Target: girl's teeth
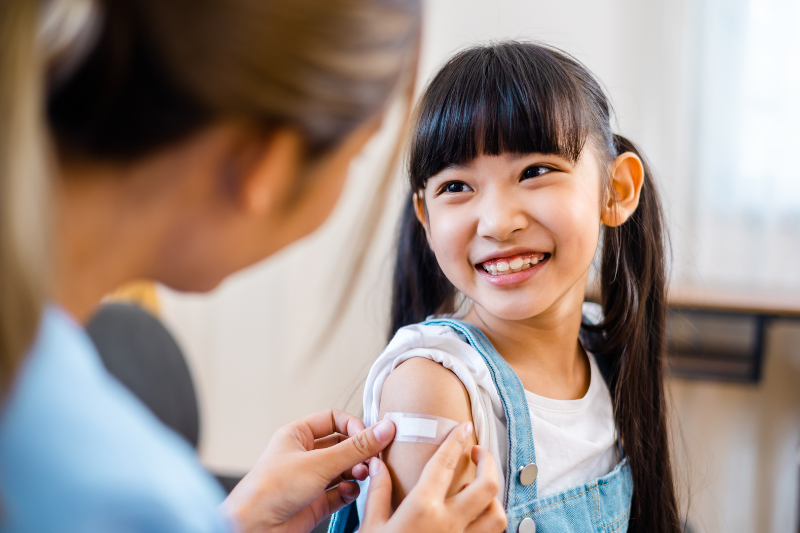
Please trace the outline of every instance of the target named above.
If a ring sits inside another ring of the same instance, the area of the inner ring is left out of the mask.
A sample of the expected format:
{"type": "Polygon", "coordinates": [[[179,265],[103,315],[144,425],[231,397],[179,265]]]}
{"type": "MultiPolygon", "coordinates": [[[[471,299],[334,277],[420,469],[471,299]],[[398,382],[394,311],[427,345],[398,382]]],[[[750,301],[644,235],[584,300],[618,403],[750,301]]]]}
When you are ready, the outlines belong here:
{"type": "Polygon", "coordinates": [[[484,269],[491,274],[494,275],[509,273],[515,273],[530,267],[536,265],[544,259],[544,255],[540,256],[516,257],[509,261],[499,261],[487,264],[484,265],[484,269]]]}

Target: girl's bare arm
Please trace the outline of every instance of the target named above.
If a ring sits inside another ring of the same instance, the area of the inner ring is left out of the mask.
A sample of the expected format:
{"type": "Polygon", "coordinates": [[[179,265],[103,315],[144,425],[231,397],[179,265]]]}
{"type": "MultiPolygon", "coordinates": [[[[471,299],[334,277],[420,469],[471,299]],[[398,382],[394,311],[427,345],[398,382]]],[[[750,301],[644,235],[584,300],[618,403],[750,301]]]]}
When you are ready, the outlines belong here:
{"type": "MultiPolygon", "coordinates": [[[[417,413],[440,416],[459,422],[472,421],[470,400],[464,385],[452,372],[436,362],[422,358],[412,358],[398,366],[387,378],[382,389],[380,405],[380,416],[387,412],[417,413]]],[[[392,505],[395,510],[418,481],[424,467],[437,449],[437,445],[422,443],[396,442],[389,445],[382,453],[382,457],[387,465],[392,478],[392,505]]],[[[475,464],[470,460],[471,446],[467,446],[460,459],[447,496],[454,495],[475,478],[475,464]]],[[[477,445],[477,439],[473,433],[472,443],[477,445]]]]}

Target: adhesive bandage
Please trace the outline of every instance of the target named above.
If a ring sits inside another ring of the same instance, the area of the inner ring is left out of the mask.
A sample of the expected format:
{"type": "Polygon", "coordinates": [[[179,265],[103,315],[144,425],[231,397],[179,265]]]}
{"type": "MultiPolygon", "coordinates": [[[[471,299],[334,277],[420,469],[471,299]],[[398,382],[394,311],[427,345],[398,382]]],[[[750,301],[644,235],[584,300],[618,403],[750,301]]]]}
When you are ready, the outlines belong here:
{"type": "Polygon", "coordinates": [[[442,444],[448,435],[459,423],[450,419],[431,415],[411,413],[389,412],[384,414],[384,419],[391,420],[396,426],[395,442],[413,442],[434,444],[438,445],[442,444]]]}

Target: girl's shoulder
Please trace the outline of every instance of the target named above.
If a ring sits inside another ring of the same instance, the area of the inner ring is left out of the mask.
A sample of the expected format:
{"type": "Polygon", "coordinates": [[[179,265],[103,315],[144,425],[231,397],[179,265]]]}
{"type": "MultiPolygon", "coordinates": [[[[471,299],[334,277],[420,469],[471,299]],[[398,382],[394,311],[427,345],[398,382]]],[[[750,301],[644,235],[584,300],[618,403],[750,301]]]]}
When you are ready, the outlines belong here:
{"type": "Polygon", "coordinates": [[[469,348],[469,344],[463,336],[453,328],[445,325],[422,322],[405,326],[399,329],[388,344],[384,352],[420,348],[439,348],[461,350],[465,344],[469,348]]]}
{"type": "Polygon", "coordinates": [[[478,394],[480,390],[493,387],[490,373],[480,354],[459,334],[449,326],[420,323],[400,328],[372,366],[365,385],[364,402],[365,422],[372,423],[377,421],[381,392],[387,377],[401,365],[412,358],[421,358],[437,363],[454,374],[462,383],[471,397],[478,394]]]}
{"type": "Polygon", "coordinates": [[[469,375],[471,380],[482,378],[487,369],[482,357],[460,332],[446,325],[422,323],[418,323],[400,328],[373,365],[373,371],[386,368],[390,372],[407,360],[416,357],[426,358],[438,363],[452,371],[461,378],[463,373],[462,382],[469,375]]]}

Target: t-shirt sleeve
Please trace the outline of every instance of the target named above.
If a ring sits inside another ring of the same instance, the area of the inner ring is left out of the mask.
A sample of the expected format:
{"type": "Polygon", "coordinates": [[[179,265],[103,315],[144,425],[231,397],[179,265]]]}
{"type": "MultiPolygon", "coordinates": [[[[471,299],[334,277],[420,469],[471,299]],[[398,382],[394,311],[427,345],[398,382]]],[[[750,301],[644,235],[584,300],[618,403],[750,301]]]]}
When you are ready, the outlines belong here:
{"type": "MultiPolygon", "coordinates": [[[[446,326],[418,325],[402,327],[373,365],[365,382],[364,401],[364,423],[370,426],[378,421],[382,388],[387,376],[399,365],[411,358],[420,357],[435,361],[452,371],[463,384],[470,398],[473,422],[479,445],[487,449],[498,459],[500,443],[496,420],[505,420],[502,404],[497,393],[489,370],[480,354],[452,329],[446,326]]],[[[357,501],[358,515],[364,517],[368,481],[360,482],[361,493],[357,501]]],[[[504,474],[498,461],[498,472],[502,478],[504,474]]]]}
{"type": "Polygon", "coordinates": [[[473,421],[480,445],[489,437],[488,432],[493,429],[491,396],[496,394],[490,374],[480,355],[451,328],[444,326],[434,326],[415,325],[402,328],[375,362],[367,378],[364,395],[364,408],[365,424],[370,425],[378,421],[382,388],[387,377],[398,366],[409,359],[416,357],[426,358],[440,364],[454,373],[463,384],[470,398],[473,421]]]}

